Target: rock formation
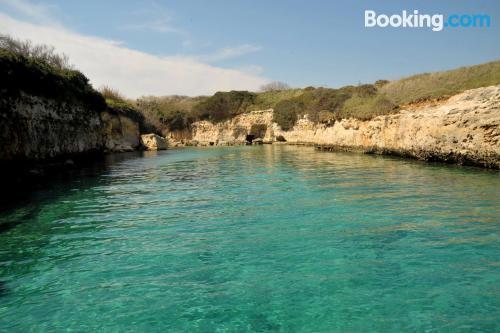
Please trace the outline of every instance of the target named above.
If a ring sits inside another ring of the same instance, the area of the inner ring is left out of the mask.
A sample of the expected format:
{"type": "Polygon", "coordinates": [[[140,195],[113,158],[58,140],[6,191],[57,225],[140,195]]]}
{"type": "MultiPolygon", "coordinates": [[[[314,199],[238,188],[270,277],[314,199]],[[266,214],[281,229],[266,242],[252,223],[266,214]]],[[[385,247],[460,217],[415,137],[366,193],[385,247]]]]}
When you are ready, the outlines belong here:
{"type": "Polygon", "coordinates": [[[127,116],[108,111],[101,113],[101,117],[104,133],[104,143],[105,151],[110,152],[118,152],[133,151],[137,149],[141,146],[140,137],[140,129],[138,123],[127,116]]]}
{"type": "Polygon", "coordinates": [[[141,143],[146,149],[147,150],[163,150],[167,149],[168,145],[168,143],[167,139],[155,134],[144,134],[146,135],[141,135],[140,139],[141,143]]]}
{"type": "Polygon", "coordinates": [[[500,85],[470,90],[454,96],[439,104],[423,106],[413,109],[403,110],[396,114],[377,117],[369,121],[363,121],[352,119],[344,119],[331,126],[316,124],[302,118],[291,131],[274,130],[276,135],[282,135],[290,143],[302,143],[320,145],[329,150],[341,149],[354,150],[370,153],[392,154],[425,160],[477,165],[493,168],[500,168],[500,85]]]}
{"type": "MultiPolygon", "coordinates": [[[[208,121],[203,121],[195,122],[192,126],[192,131],[188,137],[184,136],[185,141],[190,139],[191,143],[202,145],[225,145],[244,144],[248,141],[258,138],[262,138],[264,142],[271,143],[274,139],[272,117],[273,119],[273,112],[271,108],[268,110],[254,111],[239,115],[230,120],[218,124],[214,124],[208,121]]],[[[172,140],[179,139],[179,133],[172,133],[170,137],[172,140]]]]}
{"type": "Polygon", "coordinates": [[[5,99],[0,99],[0,161],[41,160],[54,157],[94,152],[113,152],[130,151],[140,147],[139,136],[139,124],[134,120],[111,109],[101,112],[89,108],[77,101],[63,102],[42,97],[29,95],[22,93],[15,98],[5,99]]]}

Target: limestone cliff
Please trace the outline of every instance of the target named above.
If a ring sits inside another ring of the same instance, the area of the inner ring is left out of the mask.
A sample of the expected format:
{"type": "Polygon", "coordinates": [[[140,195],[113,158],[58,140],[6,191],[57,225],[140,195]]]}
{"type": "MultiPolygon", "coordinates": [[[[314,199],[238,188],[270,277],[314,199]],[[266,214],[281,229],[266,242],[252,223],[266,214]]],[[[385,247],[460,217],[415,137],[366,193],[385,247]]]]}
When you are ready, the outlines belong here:
{"type": "Polygon", "coordinates": [[[469,90],[438,103],[405,108],[396,114],[380,116],[368,121],[352,119],[344,119],[329,125],[313,123],[306,118],[298,120],[296,125],[289,131],[284,131],[276,124],[272,122],[272,110],[257,111],[240,115],[229,121],[217,124],[203,121],[192,124],[192,144],[211,145],[242,144],[249,139],[259,137],[270,143],[281,137],[291,144],[310,144],[326,150],[352,150],[370,153],[395,154],[425,160],[431,160],[474,165],[500,169],[500,85],[477,89],[469,90]]]}
{"type": "Polygon", "coordinates": [[[192,124],[190,133],[188,135],[185,131],[170,133],[170,138],[175,145],[175,141],[186,141],[190,144],[201,145],[226,145],[245,144],[248,139],[254,139],[261,138],[267,143],[271,143],[274,139],[274,134],[273,129],[276,125],[272,123],[273,113],[273,109],[254,111],[239,115],[230,120],[220,123],[214,124],[208,121],[199,121],[192,124]]]}
{"type": "Polygon", "coordinates": [[[108,110],[101,113],[101,119],[103,128],[104,150],[107,152],[122,152],[135,150],[141,146],[140,139],[140,127],[138,123],[125,115],[108,110]]]}
{"type": "Polygon", "coordinates": [[[289,143],[310,143],[323,146],[327,149],[340,149],[359,150],[363,152],[393,154],[425,160],[432,160],[477,165],[494,168],[500,168],[500,85],[466,91],[452,97],[443,103],[404,110],[396,114],[377,117],[369,121],[346,119],[337,122],[332,126],[314,124],[306,119],[299,120],[296,126],[289,132],[275,130],[275,134],[282,134],[289,143]]]}
{"type": "Polygon", "coordinates": [[[152,133],[153,134],[147,134],[141,135],[140,140],[143,147],[147,150],[154,150],[152,151],[160,150],[164,150],[168,148],[168,141],[167,139],[160,136],[152,133]]]}
{"type": "Polygon", "coordinates": [[[64,102],[48,98],[21,93],[14,98],[0,98],[0,161],[41,160],[54,157],[94,152],[111,151],[127,151],[139,147],[139,125],[133,120],[110,110],[101,113],[86,106],[78,101],[64,102]]]}

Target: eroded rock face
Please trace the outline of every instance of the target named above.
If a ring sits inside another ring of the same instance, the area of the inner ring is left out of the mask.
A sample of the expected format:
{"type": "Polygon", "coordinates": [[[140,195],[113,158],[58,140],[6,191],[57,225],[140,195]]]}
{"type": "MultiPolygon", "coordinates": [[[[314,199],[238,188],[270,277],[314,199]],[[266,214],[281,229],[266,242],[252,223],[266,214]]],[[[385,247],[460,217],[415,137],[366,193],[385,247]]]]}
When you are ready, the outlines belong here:
{"type": "Polygon", "coordinates": [[[273,109],[255,111],[239,115],[230,120],[215,124],[208,121],[200,121],[192,124],[192,130],[190,134],[183,137],[179,136],[179,132],[170,133],[170,138],[173,142],[183,140],[189,141],[189,144],[196,143],[194,144],[205,146],[246,144],[247,140],[247,135],[251,135],[255,138],[262,138],[264,142],[271,143],[274,139],[273,130],[274,126],[272,121],[273,117],[273,109]]]}
{"type": "Polygon", "coordinates": [[[420,106],[414,109],[403,110],[396,114],[377,117],[368,121],[353,119],[344,119],[330,125],[313,123],[306,118],[299,119],[294,127],[288,131],[283,131],[277,124],[272,122],[273,114],[272,109],[247,113],[226,122],[215,124],[205,121],[194,123],[191,135],[193,144],[207,145],[245,144],[247,135],[253,134],[255,138],[263,138],[264,143],[285,141],[289,144],[303,144],[316,145],[326,150],[351,150],[372,153],[393,154],[425,160],[443,161],[453,163],[468,164],[500,169],[500,85],[466,91],[438,104],[420,106]],[[258,127],[261,132],[252,134],[258,127]]]}
{"type": "Polygon", "coordinates": [[[500,168],[500,85],[470,90],[454,96],[441,104],[421,107],[413,110],[404,110],[394,115],[380,116],[368,121],[363,121],[352,119],[344,119],[331,126],[315,124],[307,120],[300,120],[290,132],[275,129],[275,135],[282,135],[290,143],[302,143],[324,145],[326,149],[342,149],[357,150],[370,153],[385,153],[411,157],[423,160],[432,160],[463,164],[478,165],[493,168],[500,168]]]}
{"type": "Polygon", "coordinates": [[[140,147],[140,133],[139,124],[126,116],[109,112],[104,112],[100,114],[103,125],[105,151],[112,152],[120,152],[133,151],[140,147]]]}
{"type": "Polygon", "coordinates": [[[139,126],[137,122],[123,115],[107,111],[100,113],[74,101],[70,103],[58,101],[46,98],[28,95],[22,93],[15,98],[0,99],[0,161],[41,160],[60,156],[94,152],[117,152],[134,150],[140,146],[139,137],[139,126]]]}
{"type": "Polygon", "coordinates": [[[168,145],[168,143],[167,139],[158,135],[154,134],[144,134],[146,135],[141,135],[141,142],[144,147],[148,150],[163,150],[167,149],[168,145]]]}
{"type": "Polygon", "coordinates": [[[64,154],[73,154],[101,150],[103,145],[102,125],[99,113],[82,105],[64,103],[44,98],[22,94],[14,100],[10,99],[0,99],[0,160],[19,160],[28,159],[33,160],[53,157],[64,154]]]}

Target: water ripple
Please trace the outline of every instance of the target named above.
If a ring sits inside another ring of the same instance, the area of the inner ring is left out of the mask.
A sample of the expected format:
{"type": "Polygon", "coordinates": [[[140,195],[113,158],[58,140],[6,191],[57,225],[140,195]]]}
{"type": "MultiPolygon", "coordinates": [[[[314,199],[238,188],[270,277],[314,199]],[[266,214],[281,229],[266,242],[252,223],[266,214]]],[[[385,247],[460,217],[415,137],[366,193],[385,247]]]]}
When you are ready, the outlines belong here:
{"type": "Polygon", "coordinates": [[[500,176],[498,172],[355,154],[318,152],[308,147],[264,146],[174,150],[117,161],[93,178],[80,178],[59,183],[38,193],[31,204],[0,215],[0,226],[6,226],[0,234],[0,331],[74,331],[223,332],[269,331],[284,332],[410,331],[498,331],[500,264],[500,191],[500,176]]]}

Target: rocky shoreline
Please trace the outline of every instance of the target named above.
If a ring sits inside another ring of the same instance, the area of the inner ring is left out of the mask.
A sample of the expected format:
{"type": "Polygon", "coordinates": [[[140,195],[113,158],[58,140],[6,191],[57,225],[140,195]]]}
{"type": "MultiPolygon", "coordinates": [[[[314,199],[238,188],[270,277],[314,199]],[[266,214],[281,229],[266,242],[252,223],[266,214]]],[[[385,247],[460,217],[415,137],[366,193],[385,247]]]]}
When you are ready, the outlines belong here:
{"type": "Polygon", "coordinates": [[[128,115],[111,109],[100,112],[88,109],[82,103],[72,105],[23,94],[16,101],[8,101],[10,107],[2,106],[2,150],[0,154],[1,165],[54,165],[70,167],[81,156],[140,150],[160,150],[169,147],[196,146],[226,146],[250,144],[291,144],[311,145],[322,151],[352,151],[364,153],[394,155],[428,161],[436,161],[496,169],[500,169],[500,85],[466,91],[446,99],[403,108],[398,113],[376,117],[370,120],[344,119],[328,123],[315,123],[304,117],[298,120],[293,128],[286,131],[273,121],[273,109],[259,110],[242,114],[224,122],[216,123],[201,120],[190,125],[190,130],[171,131],[166,138],[153,134],[142,134],[139,122],[128,115]]]}
{"type": "Polygon", "coordinates": [[[273,109],[255,111],[240,115],[228,121],[216,124],[206,121],[195,122],[190,132],[170,133],[169,141],[172,146],[220,146],[249,144],[256,140],[260,143],[270,143],[285,142],[289,144],[302,144],[316,146],[318,150],[331,151],[353,151],[365,153],[394,155],[428,161],[436,161],[496,169],[500,169],[500,85],[465,91],[446,100],[436,101],[416,106],[409,106],[394,114],[376,117],[367,121],[352,119],[343,119],[330,124],[315,123],[306,118],[300,119],[290,131],[283,131],[273,120],[273,109]]]}

